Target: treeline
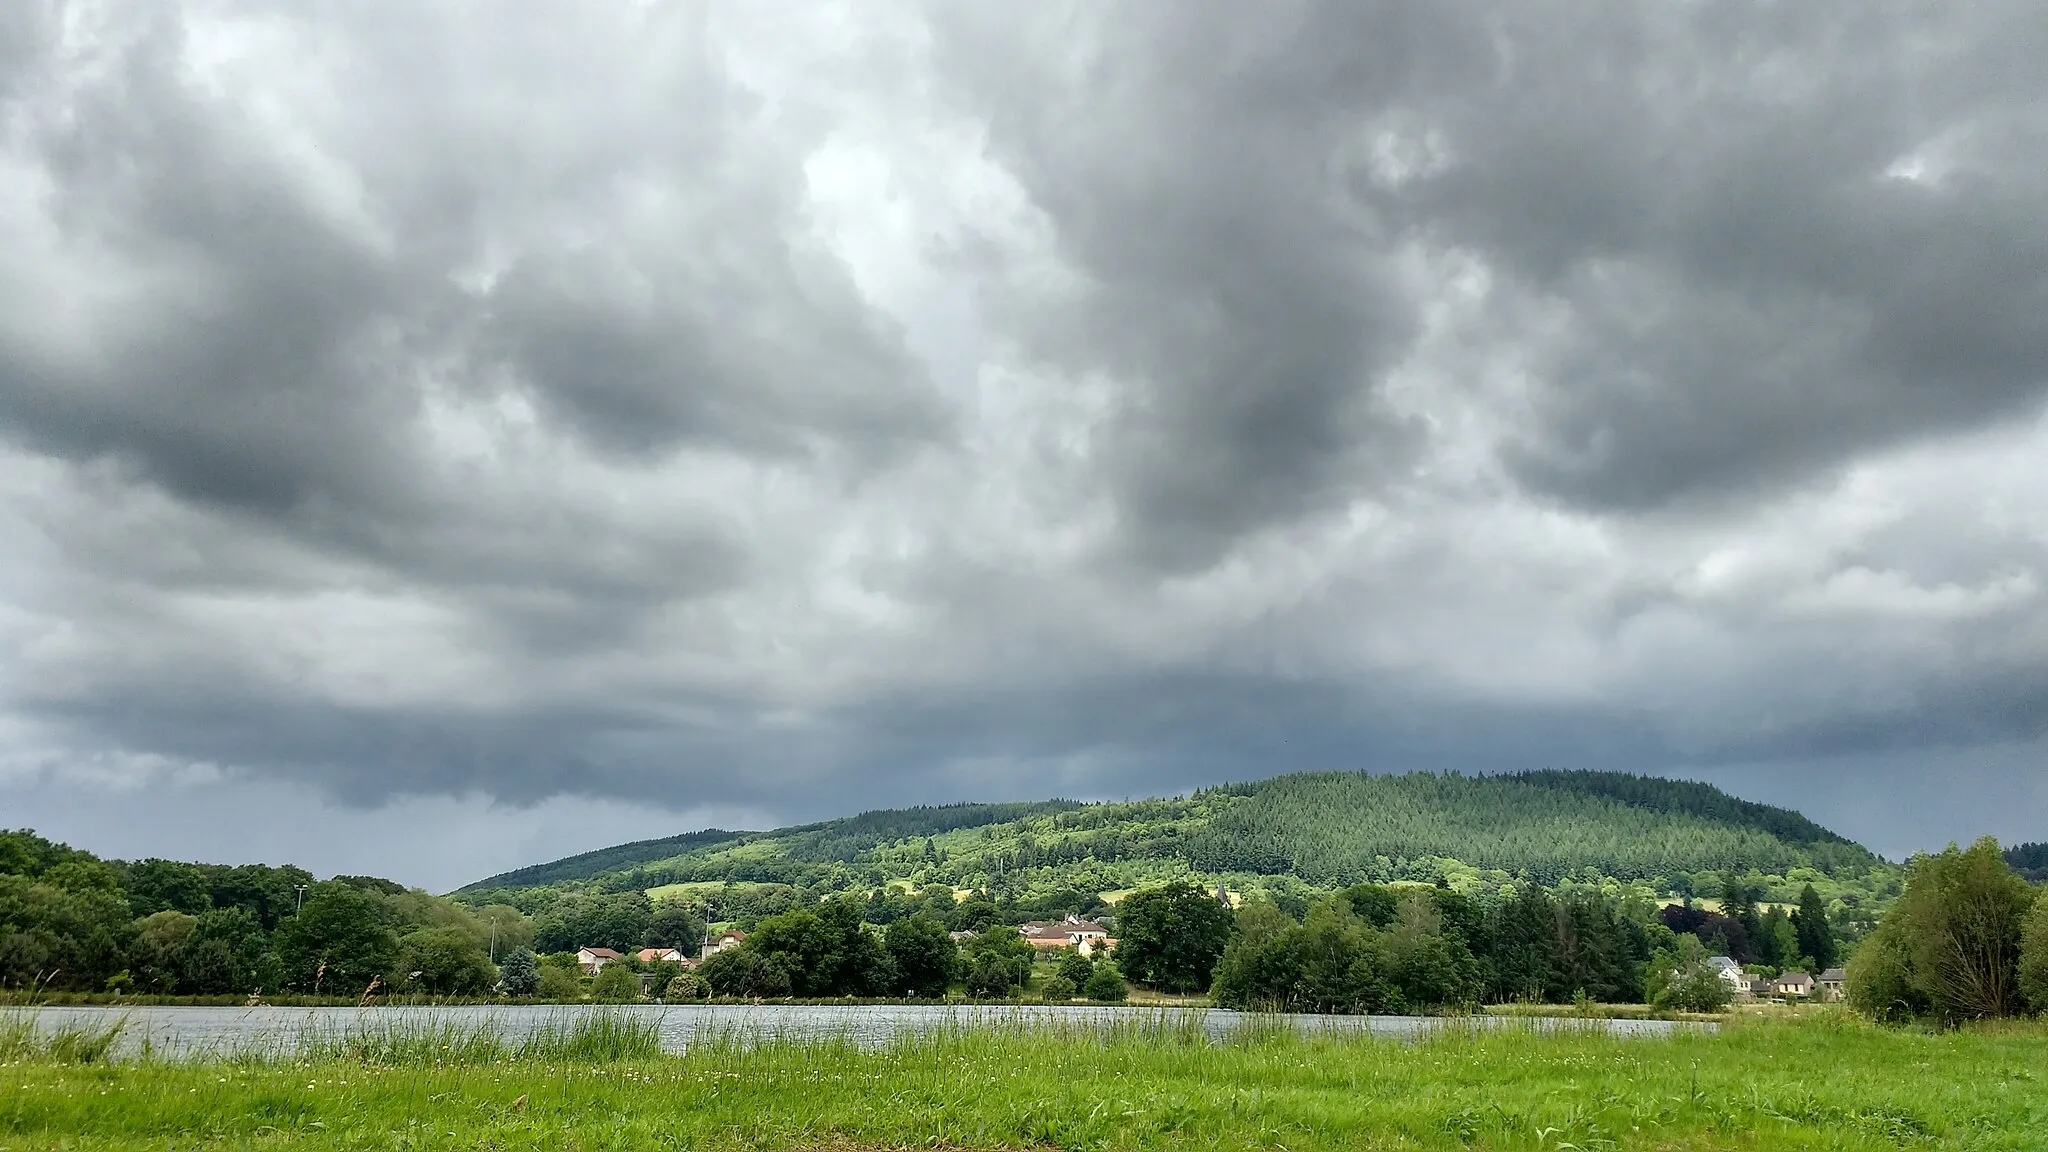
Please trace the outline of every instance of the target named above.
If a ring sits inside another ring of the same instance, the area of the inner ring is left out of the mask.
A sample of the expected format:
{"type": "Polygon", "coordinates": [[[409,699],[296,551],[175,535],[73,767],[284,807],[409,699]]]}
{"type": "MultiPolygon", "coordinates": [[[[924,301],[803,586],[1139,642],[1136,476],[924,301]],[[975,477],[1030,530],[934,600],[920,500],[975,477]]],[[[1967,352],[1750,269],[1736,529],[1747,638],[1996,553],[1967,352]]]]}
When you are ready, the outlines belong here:
{"type": "Polygon", "coordinates": [[[526,919],[509,907],[472,908],[379,878],[344,876],[321,882],[300,867],[199,865],[165,860],[108,861],[24,831],[0,832],[0,988],[171,995],[246,995],[257,991],[352,997],[383,992],[453,995],[486,995],[499,979],[489,955],[532,943],[526,919]]]}
{"type": "Polygon", "coordinates": [[[1925,1020],[1947,1023],[2048,1011],[2048,890],[2037,888],[2018,872],[1988,837],[1965,849],[1955,847],[1911,861],[1905,892],[1850,959],[1846,991],[1851,1005],[1872,1018],[1890,1021],[1925,1020]]]}
{"type": "Polygon", "coordinates": [[[2030,883],[2048,883],[2048,843],[2030,842],[2017,845],[2006,850],[2004,856],[2009,866],[2030,883]]]}
{"type": "Polygon", "coordinates": [[[1645,998],[1643,967],[1658,948],[1671,946],[1674,936],[1642,908],[1624,908],[1594,892],[1559,896],[1532,885],[1486,905],[1444,888],[1422,889],[1361,885],[1312,904],[1299,922],[1272,903],[1249,902],[1236,914],[1233,937],[1219,957],[1212,991],[1224,1006],[1299,1011],[1396,1013],[1509,1001],[1569,1002],[1580,997],[1601,1001],[1636,1002],[1645,998]]]}
{"type": "Polygon", "coordinates": [[[464,902],[512,908],[530,920],[534,947],[543,954],[599,945],[621,951],[659,945],[680,947],[701,939],[708,921],[752,931],[762,920],[836,899],[851,900],[864,923],[881,926],[922,914],[955,931],[976,931],[995,925],[1106,911],[1108,907],[1097,894],[1065,887],[1023,897],[976,891],[960,899],[948,885],[929,885],[915,889],[892,886],[879,887],[860,897],[847,893],[777,884],[732,883],[656,900],[641,891],[609,892],[581,889],[492,889],[458,894],[464,902]]]}
{"type": "Polygon", "coordinates": [[[1394,1013],[1463,1010],[1486,1002],[1648,1002],[1670,1009],[1710,1011],[1725,1005],[1732,992],[1696,936],[1672,931],[1648,900],[1611,898],[1596,891],[1555,892],[1527,884],[1491,899],[1476,899],[1445,887],[1358,885],[1305,905],[1298,916],[1277,902],[1255,897],[1233,911],[1192,883],[1174,883],[1135,893],[1118,905],[1116,962],[1132,980],[1167,991],[1208,990],[1217,1004],[1235,1009],[1339,1013],[1394,1013]]]}

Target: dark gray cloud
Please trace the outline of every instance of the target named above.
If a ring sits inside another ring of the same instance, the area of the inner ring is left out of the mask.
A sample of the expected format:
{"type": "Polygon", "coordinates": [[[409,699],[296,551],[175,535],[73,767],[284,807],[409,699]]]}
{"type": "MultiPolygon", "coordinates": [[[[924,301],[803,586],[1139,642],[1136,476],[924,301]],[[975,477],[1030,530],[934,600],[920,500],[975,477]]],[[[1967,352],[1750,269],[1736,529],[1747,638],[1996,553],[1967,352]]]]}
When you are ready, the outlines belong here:
{"type": "MultiPolygon", "coordinates": [[[[561,818],[591,835],[617,804],[795,820],[873,804],[1047,793],[1106,797],[1316,767],[1501,769],[1557,765],[1900,781],[1982,750],[2008,781],[2048,715],[2047,517],[2048,79],[2030,58],[2048,23],[2036,5],[1534,3],[1040,6],[1027,13],[910,2],[779,14],[744,5],[659,3],[621,9],[371,2],[338,12],[42,0],[0,13],[0,634],[0,783],[28,809],[75,817],[66,789],[209,797],[238,812],[273,794],[407,823],[456,804],[467,829],[561,818]]],[[[1910,810],[1890,824],[1853,809],[1886,848],[1918,843],[1910,810]]]]}

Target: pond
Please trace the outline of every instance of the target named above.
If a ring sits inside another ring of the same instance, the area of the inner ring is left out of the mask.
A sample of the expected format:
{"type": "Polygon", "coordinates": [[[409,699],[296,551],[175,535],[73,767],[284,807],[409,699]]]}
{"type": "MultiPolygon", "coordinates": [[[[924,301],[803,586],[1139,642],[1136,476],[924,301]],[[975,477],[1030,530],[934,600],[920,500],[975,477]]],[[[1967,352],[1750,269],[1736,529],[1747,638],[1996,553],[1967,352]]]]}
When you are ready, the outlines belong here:
{"type": "Polygon", "coordinates": [[[182,1055],[284,1049],[310,1034],[339,1035],[361,1028],[493,1027],[513,1043],[537,1029],[572,1024],[580,1014],[623,1012],[657,1023],[664,1049],[680,1052],[705,1035],[766,1039],[844,1038],[867,1047],[937,1029],[979,1026],[1086,1028],[1129,1022],[1196,1019],[1212,1038],[1220,1039],[1247,1022],[1266,1027],[1281,1023],[1303,1032],[1413,1038],[1444,1030],[1520,1027],[1546,1031],[1599,1031],[1626,1037],[1665,1037],[1681,1031],[1712,1030],[1714,1025],[1667,1021],[1491,1016],[1466,1017],[1255,1015],[1219,1009],[1167,1009],[1109,1006],[1006,1005],[682,1005],[608,1006],[570,1005],[335,1008],[236,1007],[55,1007],[0,1010],[10,1014],[32,1014],[42,1028],[96,1028],[125,1020],[122,1046],[131,1051],[146,1043],[159,1053],[182,1055]]]}

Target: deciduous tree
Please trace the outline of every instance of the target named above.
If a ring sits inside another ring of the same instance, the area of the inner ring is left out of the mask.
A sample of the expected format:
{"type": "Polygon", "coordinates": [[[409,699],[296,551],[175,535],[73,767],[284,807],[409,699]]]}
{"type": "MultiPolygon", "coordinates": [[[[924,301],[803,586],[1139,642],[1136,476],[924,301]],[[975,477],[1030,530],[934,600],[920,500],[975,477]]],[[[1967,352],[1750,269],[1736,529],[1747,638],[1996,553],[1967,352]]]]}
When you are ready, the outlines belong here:
{"type": "Polygon", "coordinates": [[[1179,882],[1131,894],[1117,908],[1118,934],[1117,963],[1129,977],[1141,983],[1173,991],[1189,991],[1209,988],[1216,966],[1236,927],[1230,910],[1196,884],[1179,882]]]}

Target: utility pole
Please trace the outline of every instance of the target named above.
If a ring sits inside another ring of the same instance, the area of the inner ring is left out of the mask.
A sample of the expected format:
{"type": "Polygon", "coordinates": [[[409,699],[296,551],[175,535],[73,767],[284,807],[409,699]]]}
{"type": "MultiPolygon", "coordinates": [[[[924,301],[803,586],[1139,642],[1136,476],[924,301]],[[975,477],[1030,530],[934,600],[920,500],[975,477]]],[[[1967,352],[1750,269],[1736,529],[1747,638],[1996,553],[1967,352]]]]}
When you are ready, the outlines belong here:
{"type": "Polygon", "coordinates": [[[490,959],[491,963],[495,964],[495,948],[498,925],[497,915],[493,913],[490,920],[491,932],[490,951],[490,959]]]}
{"type": "Polygon", "coordinates": [[[295,917],[302,911],[304,896],[309,886],[302,884],[294,886],[297,894],[297,902],[295,906],[295,917]]]}

